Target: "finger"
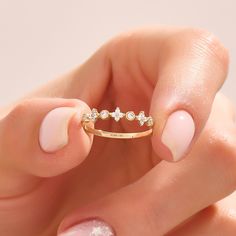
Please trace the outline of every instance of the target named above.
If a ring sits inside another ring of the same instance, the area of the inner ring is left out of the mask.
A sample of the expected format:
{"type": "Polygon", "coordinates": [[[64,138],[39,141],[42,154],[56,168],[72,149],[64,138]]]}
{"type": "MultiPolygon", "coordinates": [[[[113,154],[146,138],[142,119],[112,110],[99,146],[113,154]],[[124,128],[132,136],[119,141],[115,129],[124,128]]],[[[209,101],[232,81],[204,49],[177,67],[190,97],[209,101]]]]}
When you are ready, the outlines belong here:
{"type": "Polygon", "coordinates": [[[59,229],[58,233],[60,236],[89,235],[88,232],[99,231],[109,231],[108,235],[114,235],[111,229],[113,228],[116,234],[121,236],[132,235],[164,235],[203,209],[233,192],[236,185],[236,176],[235,172],[236,164],[236,127],[232,120],[231,112],[228,112],[227,119],[220,122],[212,117],[208,120],[216,125],[206,126],[204,132],[187,159],[174,165],[167,162],[162,162],[154,168],[139,181],[87,206],[79,209],[64,219],[59,229]]]}
{"type": "Polygon", "coordinates": [[[177,161],[186,155],[196,141],[208,118],[213,100],[216,93],[222,85],[226,77],[228,65],[228,52],[213,35],[203,30],[196,29],[160,28],[140,30],[120,35],[106,44],[81,66],[67,75],[51,83],[33,94],[39,96],[51,96],[76,97],[82,99],[91,107],[97,107],[103,98],[110,107],[115,101],[125,110],[136,109],[149,109],[151,99],[150,112],[156,120],[152,139],[153,149],[163,159],[177,161]]]}
{"type": "MultiPolygon", "coordinates": [[[[102,97],[104,94],[108,84],[111,77],[111,69],[110,60],[107,54],[107,45],[104,45],[97,51],[87,60],[82,64],[78,66],[74,69],[38,88],[26,95],[20,99],[22,101],[33,98],[38,97],[43,97],[52,98],[57,97],[64,98],[68,99],[75,98],[79,99],[83,101],[91,107],[97,107],[100,102],[102,97]]],[[[19,103],[19,100],[17,101],[3,108],[6,113],[10,111],[19,103]]],[[[1,113],[0,116],[1,119],[1,113]]]]}
{"type": "Polygon", "coordinates": [[[198,213],[193,217],[185,223],[179,226],[175,229],[167,234],[168,236],[177,235],[185,236],[189,235],[193,236],[204,235],[226,235],[233,236],[236,231],[236,205],[235,200],[236,196],[236,191],[222,200],[198,213]]]}
{"type": "Polygon", "coordinates": [[[151,106],[151,113],[155,117],[156,123],[152,140],[153,148],[159,156],[166,160],[177,161],[184,157],[188,152],[199,136],[209,116],[214,97],[226,78],[227,73],[228,61],[227,51],[212,34],[203,31],[183,30],[169,38],[163,44],[161,53],[159,55],[158,76],[158,80],[153,94],[151,106]]]}
{"type": "Polygon", "coordinates": [[[205,235],[209,236],[218,235],[224,235],[231,236],[235,235],[236,227],[236,215],[234,210],[230,209],[223,209],[217,206],[211,206],[197,214],[186,223],[171,232],[168,233],[167,236],[177,236],[175,235],[187,236],[191,235],[192,236],[205,235]]]}
{"type": "Polygon", "coordinates": [[[74,99],[61,99],[57,98],[45,99],[29,99],[19,104],[8,114],[0,121],[0,171],[1,175],[0,182],[0,196],[5,195],[7,191],[9,195],[20,190],[18,187],[20,181],[27,179],[23,177],[28,175],[42,177],[49,177],[61,174],[73,168],[82,162],[86,157],[90,150],[92,142],[92,136],[87,134],[81,126],[81,122],[82,114],[90,110],[88,106],[80,100],[74,99]],[[12,182],[9,188],[9,181],[12,182]],[[15,189],[13,187],[15,183],[15,189]]]}

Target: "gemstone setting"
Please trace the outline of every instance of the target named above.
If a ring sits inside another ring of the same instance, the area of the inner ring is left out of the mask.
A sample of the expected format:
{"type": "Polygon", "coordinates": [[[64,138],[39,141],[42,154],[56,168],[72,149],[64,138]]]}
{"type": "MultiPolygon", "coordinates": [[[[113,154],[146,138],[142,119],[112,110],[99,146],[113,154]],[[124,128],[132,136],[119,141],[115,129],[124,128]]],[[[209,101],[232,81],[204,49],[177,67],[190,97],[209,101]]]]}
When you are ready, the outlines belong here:
{"type": "Polygon", "coordinates": [[[138,121],[140,126],[142,126],[145,124],[147,125],[145,126],[152,127],[154,124],[154,119],[150,116],[146,116],[144,111],[140,111],[138,115],[135,115],[134,111],[128,111],[125,113],[121,112],[120,108],[118,107],[116,107],[115,111],[111,112],[110,112],[107,110],[101,110],[101,112],[98,112],[98,110],[94,108],[92,109],[90,113],[87,113],[83,114],[82,119],[82,121],[87,122],[94,122],[94,123],[99,119],[106,120],[110,118],[111,116],[117,122],[124,117],[127,119],[125,120],[132,121],[136,120],[138,121]]]}
{"type": "Polygon", "coordinates": [[[154,125],[154,121],[152,117],[148,117],[148,121],[147,119],[146,124],[149,128],[150,127],[154,125]]]}
{"type": "Polygon", "coordinates": [[[96,121],[99,116],[99,114],[97,110],[98,109],[93,108],[90,114],[89,115],[89,119],[94,122],[96,121]]]}
{"type": "Polygon", "coordinates": [[[136,120],[135,119],[136,117],[134,112],[133,111],[129,111],[127,112],[126,113],[126,119],[130,121],[136,120]]]}
{"type": "Polygon", "coordinates": [[[103,120],[105,120],[109,118],[109,111],[107,110],[102,110],[99,115],[99,117],[103,120]]]}
{"type": "Polygon", "coordinates": [[[126,115],[125,114],[121,112],[119,107],[117,107],[114,112],[111,113],[111,118],[112,116],[117,123],[121,118],[122,118],[126,115]]]}
{"type": "Polygon", "coordinates": [[[136,118],[139,122],[140,126],[143,126],[144,124],[148,119],[145,115],[144,111],[140,111],[140,112],[136,117],[136,118]]]}

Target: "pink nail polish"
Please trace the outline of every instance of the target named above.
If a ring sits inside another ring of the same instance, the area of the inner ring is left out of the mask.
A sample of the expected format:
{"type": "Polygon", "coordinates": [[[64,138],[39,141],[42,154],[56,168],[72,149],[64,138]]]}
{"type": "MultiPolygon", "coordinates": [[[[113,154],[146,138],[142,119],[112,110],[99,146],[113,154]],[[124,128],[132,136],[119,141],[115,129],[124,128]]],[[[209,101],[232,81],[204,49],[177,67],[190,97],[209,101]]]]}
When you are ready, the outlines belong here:
{"type": "Polygon", "coordinates": [[[179,110],[171,114],[168,119],[164,128],[161,139],[162,143],[168,147],[172,154],[173,160],[173,161],[177,161],[181,159],[188,148],[191,142],[195,132],[195,125],[192,116],[187,112],[183,110],[179,110]]]}
{"type": "Polygon", "coordinates": [[[42,149],[46,152],[54,152],[60,149],[65,146],[68,142],[68,128],[70,120],[76,113],[77,111],[78,110],[72,107],[60,107],[52,110],[47,114],[46,115],[43,120],[40,128],[39,137],[39,142],[42,149]]]}
{"type": "Polygon", "coordinates": [[[115,236],[114,232],[110,226],[104,222],[96,219],[91,219],[93,220],[89,220],[83,221],[80,223],[74,226],[73,226],[64,232],[58,235],[61,236],[115,236]]]}

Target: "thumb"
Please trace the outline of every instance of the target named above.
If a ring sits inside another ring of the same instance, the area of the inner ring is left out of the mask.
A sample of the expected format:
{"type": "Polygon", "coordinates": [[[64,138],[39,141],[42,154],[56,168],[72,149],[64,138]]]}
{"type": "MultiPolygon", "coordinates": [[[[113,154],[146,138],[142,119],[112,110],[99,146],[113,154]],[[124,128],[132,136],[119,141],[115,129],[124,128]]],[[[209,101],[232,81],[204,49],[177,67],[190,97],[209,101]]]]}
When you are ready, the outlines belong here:
{"type": "Polygon", "coordinates": [[[81,125],[82,114],[90,111],[89,107],[83,101],[75,99],[47,98],[38,98],[23,101],[14,108],[0,122],[0,167],[2,170],[0,176],[0,194],[4,191],[5,185],[1,180],[16,179],[10,177],[11,173],[20,173],[20,176],[28,175],[42,177],[52,177],[63,173],[77,166],[85,159],[89,152],[92,144],[93,137],[85,132],[81,125]]]}

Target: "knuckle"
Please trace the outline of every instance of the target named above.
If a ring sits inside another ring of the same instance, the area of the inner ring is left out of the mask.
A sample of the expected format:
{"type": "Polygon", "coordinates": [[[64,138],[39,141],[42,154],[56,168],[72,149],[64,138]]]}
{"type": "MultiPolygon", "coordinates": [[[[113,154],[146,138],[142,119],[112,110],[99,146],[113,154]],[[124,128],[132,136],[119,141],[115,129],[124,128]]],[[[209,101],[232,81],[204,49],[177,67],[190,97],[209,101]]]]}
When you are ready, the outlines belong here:
{"type": "MultiPolygon", "coordinates": [[[[48,100],[47,99],[35,98],[31,98],[29,99],[25,99],[17,103],[12,109],[5,117],[5,121],[9,123],[23,121],[28,115],[31,117],[33,112],[36,116],[37,108],[42,107],[46,107],[50,104],[48,100]]],[[[81,107],[83,111],[88,111],[89,113],[90,109],[89,107],[84,101],[77,99],[69,99],[65,100],[62,100],[61,103],[59,102],[54,104],[52,100],[52,106],[49,106],[48,110],[49,109],[53,109],[59,106],[57,104],[63,104],[63,106],[77,107],[81,107]]]]}
{"type": "Polygon", "coordinates": [[[18,148],[19,140],[19,134],[25,133],[24,134],[24,138],[20,143],[21,149],[27,141],[27,133],[24,129],[23,127],[24,127],[23,123],[27,122],[26,119],[30,104],[31,104],[30,100],[24,100],[16,104],[12,109],[3,119],[1,130],[1,134],[4,138],[4,145],[0,145],[5,147],[5,153],[9,153],[9,156],[14,156],[14,153],[11,153],[11,150],[8,148],[11,147],[14,143],[14,147],[18,148]]]}
{"type": "Polygon", "coordinates": [[[18,102],[11,110],[6,116],[5,119],[6,122],[5,123],[10,125],[11,126],[15,125],[19,125],[19,122],[25,122],[26,118],[28,117],[32,117],[32,113],[35,111],[35,107],[38,107],[39,101],[42,99],[38,98],[27,98],[18,102]]]}
{"type": "Polygon", "coordinates": [[[153,30],[154,29],[144,27],[146,28],[140,28],[123,32],[112,38],[108,43],[109,52],[111,52],[110,55],[112,55],[115,53],[116,56],[118,51],[120,55],[121,54],[123,53],[127,56],[127,52],[132,52],[133,50],[140,49],[140,42],[144,42],[142,40],[143,38],[147,38],[154,37],[155,34],[150,34],[153,30]]]}
{"type": "Polygon", "coordinates": [[[116,42],[122,43],[126,43],[130,41],[136,40],[140,35],[141,31],[139,30],[129,30],[131,31],[126,31],[121,33],[114,37],[111,41],[116,42]]]}
{"type": "Polygon", "coordinates": [[[28,99],[24,100],[20,102],[11,110],[7,116],[7,119],[13,120],[22,118],[26,114],[29,109],[30,105],[31,107],[32,100],[28,99]]]}
{"type": "Polygon", "coordinates": [[[107,45],[109,55],[117,55],[117,52],[122,55],[122,53],[125,53],[129,47],[130,41],[133,41],[134,35],[133,31],[132,33],[124,32],[126,33],[122,33],[117,36],[116,36],[109,41],[107,45]]]}

